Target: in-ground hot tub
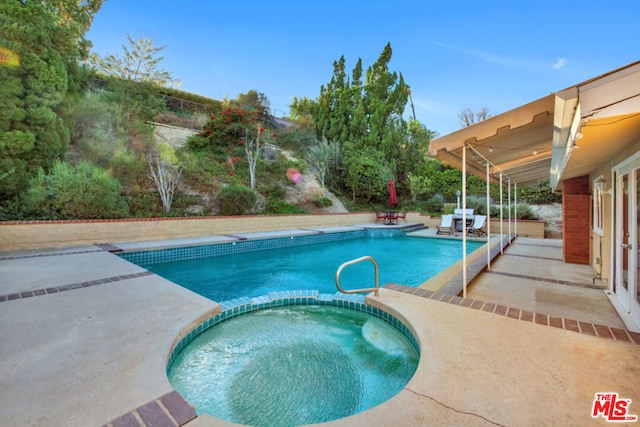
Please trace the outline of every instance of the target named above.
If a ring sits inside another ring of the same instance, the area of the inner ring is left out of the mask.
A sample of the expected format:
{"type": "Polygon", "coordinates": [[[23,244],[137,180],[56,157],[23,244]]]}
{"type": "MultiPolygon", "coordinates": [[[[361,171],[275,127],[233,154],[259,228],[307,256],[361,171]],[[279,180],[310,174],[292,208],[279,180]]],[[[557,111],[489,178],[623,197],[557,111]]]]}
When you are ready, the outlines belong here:
{"type": "Polygon", "coordinates": [[[252,303],[229,309],[202,324],[180,341],[172,353],[167,370],[170,382],[196,409],[199,414],[205,413],[231,422],[259,426],[292,426],[329,421],[352,415],[382,403],[400,392],[415,372],[419,358],[418,347],[410,331],[397,319],[382,310],[365,305],[360,295],[344,299],[290,298],[277,300],[267,297],[252,303]]]}

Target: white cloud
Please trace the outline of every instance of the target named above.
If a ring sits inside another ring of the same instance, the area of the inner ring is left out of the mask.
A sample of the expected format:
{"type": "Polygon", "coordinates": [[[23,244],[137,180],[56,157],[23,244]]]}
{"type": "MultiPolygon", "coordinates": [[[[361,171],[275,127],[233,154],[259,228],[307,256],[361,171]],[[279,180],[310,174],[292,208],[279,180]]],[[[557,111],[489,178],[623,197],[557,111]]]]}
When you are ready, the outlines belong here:
{"type": "Polygon", "coordinates": [[[558,70],[563,67],[566,63],[566,59],[564,58],[560,58],[555,62],[557,63],[553,64],[551,68],[558,70]]]}

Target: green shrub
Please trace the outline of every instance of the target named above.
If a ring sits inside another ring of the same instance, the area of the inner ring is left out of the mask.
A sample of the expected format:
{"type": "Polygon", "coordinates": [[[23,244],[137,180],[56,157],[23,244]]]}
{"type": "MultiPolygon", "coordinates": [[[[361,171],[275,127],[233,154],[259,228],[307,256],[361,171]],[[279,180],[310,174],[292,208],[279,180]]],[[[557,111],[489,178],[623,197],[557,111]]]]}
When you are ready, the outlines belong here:
{"type": "Polygon", "coordinates": [[[423,207],[427,212],[432,213],[438,213],[442,211],[444,207],[445,202],[443,194],[436,194],[428,199],[423,205],[423,207]]]}
{"type": "Polygon", "coordinates": [[[325,197],[321,197],[314,200],[314,205],[319,208],[328,207],[333,205],[333,203],[329,198],[325,197]]]}
{"type": "Polygon", "coordinates": [[[558,194],[554,194],[551,190],[549,180],[536,182],[522,186],[519,186],[517,192],[518,196],[518,200],[533,204],[541,204],[560,203],[562,200],[562,196],[558,194]]]}
{"type": "Polygon", "coordinates": [[[135,186],[127,191],[126,198],[129,208],[131,217],[138,218],[152,217],[161,215],[163,211],[161,200],[157,192],[148,190],[135,186]]]}
{"type": "Polygon", "coordinates": [[[269,198],[284,199],[286,194],[286,188],[283,184],[279,182],[268,184],[258,184],[259,192],[269,198]]]}
{"type": "Polygon", "coordinates": [[[486,202],[486,197],[476,196],[467,196],[467,209],[474,209],[474,215],[487,215],[486,202]]]}
{"type": "Polygon", "coordinates": [[[128,215],[128,207],[120,193],[121,189],[120,182],[111,176],[109,172],[84,161],[75,166],[58,161],[54,165],[49,174],[45,174],[43,170],[39,171],[36,177],[31,180],[26,196],[26,202],[29,212],[37,217],[51,219],[99,219],[122,218],[128,215]]]}
{"type": "MultiPolygon", "coordinates": [[[[511,205],[511,217],[512,219],[516,218],[520,220],[537,220],[538,218],[533,212],[530,205],[526,203],[518,203],[516,207],[515,203],[511,205]]],[[[499,205],[495,205],[491,207],[491,217],[498,218],[500,215],[500,209],[499,205]]],[[[507,219],[509,215],[509,205],[503,205],[503,219],[507,219]]]]}
{"type": "Polygon", "coordinates": [[[538,218],[532,211],[531,207],[526,203],[518,203],[517,206],[512,204],[512,211],[516,210],[515,211],[515,215],[512,214],[512,218],[514,215],[517,219],[528,220],[537,220],[538,218]]]}
{"type": "Polygon", "coordinates": [[[307,211],[295,205],[289,203],[281,199],[273,197],[268,197],[267,200],[264,213],[269,214],[297,214],[306,213],[307,211]]]}
{"type": "Polygon", "coordinates": [[[241,215],[253,208],[257,200],[257,195],[252,189],[243,185],[228,185],[221,189],[217,196],[221,215],[241,215]]]}
{"type": "Polygon", "coordinates": [[[234,147],[244,151],[242,146],[246,137],[246,132],[250,129],[250,135],[254,135],[257,112],[248,110],[240,107],[237,108],[229,107],[219,113],[210,115],[210,119],[203,127],[203,131],[197,136],[206,138],[209,141],[207,145],[202,146],[202,141],[189,139],[187,143],[194,148],[199,148],[216,149],[222,148],[230,150],[234,147]]]}
{"type": "Polygon", "coordinates": [[[303,152],[318,142],[316,134],[313,128],[292,127],[292,128],[284,130],[278,132],[278,136],[277,140],[280,147],[287,150],[298,152],[303,152]]]}

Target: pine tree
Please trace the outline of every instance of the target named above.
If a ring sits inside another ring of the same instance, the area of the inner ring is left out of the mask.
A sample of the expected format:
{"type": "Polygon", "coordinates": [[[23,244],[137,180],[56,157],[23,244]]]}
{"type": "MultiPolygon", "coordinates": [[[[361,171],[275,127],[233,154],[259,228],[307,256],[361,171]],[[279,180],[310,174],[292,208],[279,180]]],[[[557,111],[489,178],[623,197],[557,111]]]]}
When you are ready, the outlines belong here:
{"type": "Polygon", "coordinates": [[[0,199],[14,197],[26,188],[29,178],[41,167],[48,169],[54,161],[64,156],[70,133],[57,113],[68,94],[70,87],[76,87],[81,72],[78,62],[86,57],[89,44],[83,37],[90,25],[94,14],[99,10],[103,0],[51,0],[33,1],[5,0],[0,3],[0,58],[8,58],[0,63],[0,98],[2,102],[0,109],[0,174],[14,171],[0,182],[0,199]]]}

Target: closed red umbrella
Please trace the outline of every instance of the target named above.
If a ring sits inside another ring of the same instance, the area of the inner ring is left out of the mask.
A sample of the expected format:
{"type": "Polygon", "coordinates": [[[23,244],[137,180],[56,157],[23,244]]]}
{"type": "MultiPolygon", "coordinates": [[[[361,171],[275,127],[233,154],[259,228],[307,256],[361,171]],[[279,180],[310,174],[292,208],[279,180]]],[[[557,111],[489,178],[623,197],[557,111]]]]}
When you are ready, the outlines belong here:
{"type": "Polygon", "coordinates": [[[390,179],[388,183],[389,187],[389,206],[392,207],[397,204],[397,200],[396,191],[394,183],[392,179],[390,179]]]}

